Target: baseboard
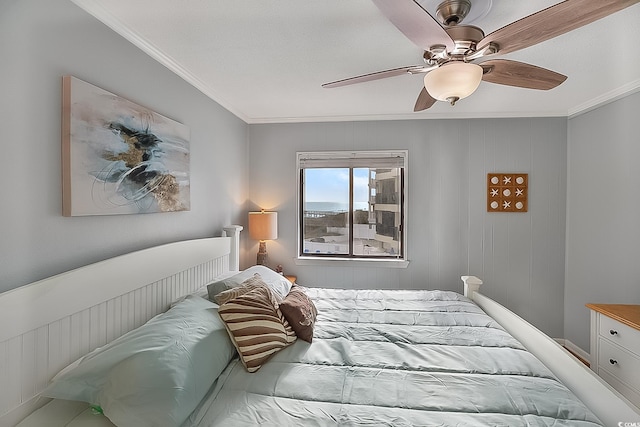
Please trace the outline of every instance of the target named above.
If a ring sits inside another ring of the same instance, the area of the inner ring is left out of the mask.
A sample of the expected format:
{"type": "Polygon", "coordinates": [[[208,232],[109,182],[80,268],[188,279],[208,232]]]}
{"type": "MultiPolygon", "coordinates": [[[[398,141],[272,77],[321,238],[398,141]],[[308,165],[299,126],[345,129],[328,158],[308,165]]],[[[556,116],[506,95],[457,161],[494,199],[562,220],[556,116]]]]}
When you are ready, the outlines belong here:
{"type": "Polygon", "coordinates": [[[555,338],[553,339],[561,345],[584,363],[590,366],[591,362],[591,358],[590,354],[585,351],[581,348],[576,345],[569,340],[565,339],[555,338]]]}

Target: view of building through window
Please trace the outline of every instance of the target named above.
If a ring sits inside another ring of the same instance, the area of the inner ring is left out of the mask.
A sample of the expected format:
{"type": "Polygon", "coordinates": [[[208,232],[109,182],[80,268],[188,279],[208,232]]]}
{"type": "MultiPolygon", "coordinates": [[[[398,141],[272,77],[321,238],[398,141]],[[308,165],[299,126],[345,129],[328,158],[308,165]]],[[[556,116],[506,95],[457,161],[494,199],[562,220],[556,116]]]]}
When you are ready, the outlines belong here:
{"type": "Polygon", "coordinates": [[[303,168],[301,191],[302,209],[302,255],[366,257],[390,257],[397,258],[402,256],[402,168],[334,167],[303,168]]]}

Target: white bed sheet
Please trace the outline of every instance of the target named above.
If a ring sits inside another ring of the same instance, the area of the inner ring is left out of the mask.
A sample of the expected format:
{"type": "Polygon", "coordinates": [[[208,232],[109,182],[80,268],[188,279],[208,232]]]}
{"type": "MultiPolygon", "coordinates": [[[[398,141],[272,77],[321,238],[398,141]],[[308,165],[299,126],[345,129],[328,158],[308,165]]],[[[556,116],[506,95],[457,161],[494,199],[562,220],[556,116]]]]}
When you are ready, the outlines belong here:
{"type": "Polygon", "coordinates": [[[100,414],[95,414],[86,402],[80,402],[55,399],[49,402],[33,413],[19,424],[20,427],[116,427],[107,418],[100,414]]]}

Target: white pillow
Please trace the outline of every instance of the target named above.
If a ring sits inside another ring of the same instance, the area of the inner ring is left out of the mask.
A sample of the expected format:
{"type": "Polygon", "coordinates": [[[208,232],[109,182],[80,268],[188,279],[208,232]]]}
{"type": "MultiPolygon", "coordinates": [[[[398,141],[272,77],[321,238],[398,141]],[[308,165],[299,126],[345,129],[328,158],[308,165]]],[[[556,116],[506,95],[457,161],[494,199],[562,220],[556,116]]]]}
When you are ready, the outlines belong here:
{"type": "Polygon", "coordinates": [[[219,316],[217,305],[201,297],[189,296],[169,310],[155,317],[142,326],[93,351],[55,377],[50,385],[42,392],[43,396],[69,400],[83,401],[101,407],[105,415],[115,424],[121,426],[151,427],[180,426],[202,399],[235,354],[235,349],[219,316]]]}
{"type": "Polygon", "coordinates": [[[211,283],[207,286],[209,299],[213,301],[215,296],[221,292],[238,286],[248,279],[253,277],[256,272],[261,276],[261,278],[276,295],[279,301],[283,300],[289,292],[291,284],[284,276],[262,265],[255,265],[237,274],[222,280],[211,283]]]}

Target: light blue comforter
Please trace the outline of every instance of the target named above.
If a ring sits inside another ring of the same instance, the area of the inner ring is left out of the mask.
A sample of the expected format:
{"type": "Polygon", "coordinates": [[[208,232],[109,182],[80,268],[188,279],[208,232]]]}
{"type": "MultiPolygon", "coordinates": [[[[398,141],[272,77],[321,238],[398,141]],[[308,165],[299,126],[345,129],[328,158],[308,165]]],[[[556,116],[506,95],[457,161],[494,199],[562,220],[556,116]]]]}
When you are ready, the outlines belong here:
{"type": "Polygon", "coordinates": [[[248,374],[237,360],[229,365],[217,382],[216,386],[186,422],[184,426],[460,426],[600,426],[598,419],[530,353],[498,324],[467,298],[452,292],[422,291],[340,290],[311,288],[307,290],[319,310],[312,345],[301,340],[273,356],[257,373],[248,374]]]}

